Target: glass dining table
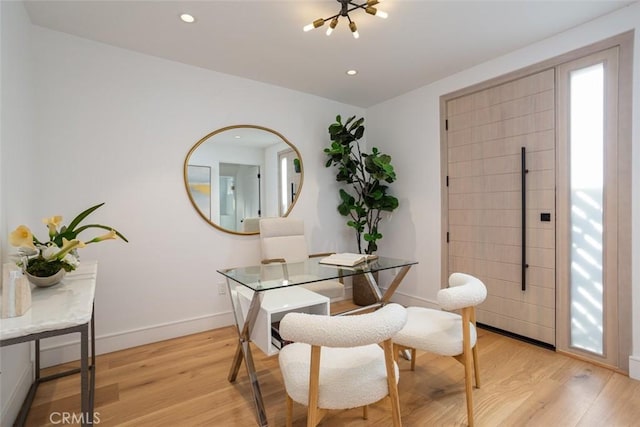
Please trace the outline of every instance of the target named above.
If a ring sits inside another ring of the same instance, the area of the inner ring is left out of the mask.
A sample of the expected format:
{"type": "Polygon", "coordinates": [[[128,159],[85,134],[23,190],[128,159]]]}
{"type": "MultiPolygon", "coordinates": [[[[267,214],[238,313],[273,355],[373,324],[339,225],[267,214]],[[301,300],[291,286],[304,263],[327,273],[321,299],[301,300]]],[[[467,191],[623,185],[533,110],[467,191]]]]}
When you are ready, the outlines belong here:
{"type": "Polygon", "coordinates": [[[267,354],[277,354],[277,343],[272,341],[272,324],[288,312],[297,311],[329,315],[329,299],[323,296],[307,290],[301,285],[328,280],[336,280],[350,276],[363,275],[375,298],[375,303],[332,315],[349,315],[378,308],[388,303],[415,261],[383,257],[377,257],[352,267],[324,264],[320,262],[321,258],[312,257],[302,262],[290,263],[282,262],[218,270],[226,279],[238,334],[238,342],[228,377],[229,382],[235,382],[243,360],[249,377],[258,424],[262,426],[268,426],[264,404],[250,346],[252,339],[267,354]],[[381,271],[391,271],[393,277],[384,291],[373,274],[381,271]]]}

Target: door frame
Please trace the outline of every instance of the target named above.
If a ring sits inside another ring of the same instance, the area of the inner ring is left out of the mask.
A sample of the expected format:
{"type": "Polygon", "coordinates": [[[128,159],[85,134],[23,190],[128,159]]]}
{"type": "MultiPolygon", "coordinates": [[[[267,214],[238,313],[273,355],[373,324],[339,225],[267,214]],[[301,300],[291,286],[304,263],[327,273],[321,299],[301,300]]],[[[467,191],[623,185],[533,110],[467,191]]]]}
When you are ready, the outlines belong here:
{"type": "MultiPolygon", "coordinates": [[[[631,155],[632,147],[631,118],[632,114],[633,48],[634,31],[632,30],[523,68],[453,92],[440,96],[440,149],[441,193],[441,288],[447,287],[448,269],[448,247],[447,234],[449,229],[448,218],[448,203],[447,180],[448,171],[447,112],[446,105],[450,100],[511,81],[570,62],[593,53],[618,46],[619,50],[618,103],[618,168],[618,240],[617,244],[618,266],[618,359],[615,366],[603,365],[628,374],[632,342],[631,275],[632,271],[631,194],[631,155]]],[[[591,359],[583,358],[592,363],[598,363],[591,359]]],[[[580,358],[580,355],[570,354],[571,356],[580,358]]]]}

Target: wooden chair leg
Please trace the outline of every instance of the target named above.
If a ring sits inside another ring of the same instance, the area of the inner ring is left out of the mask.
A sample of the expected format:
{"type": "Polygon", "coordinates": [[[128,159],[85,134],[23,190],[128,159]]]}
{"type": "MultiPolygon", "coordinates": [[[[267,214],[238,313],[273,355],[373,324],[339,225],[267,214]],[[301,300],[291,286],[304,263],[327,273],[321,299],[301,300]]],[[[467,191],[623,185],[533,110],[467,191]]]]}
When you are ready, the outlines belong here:
{"type": "Polygon", "coordinates": [[[473,414],[473,400],[472,391],[473,387],[472,382],[472,375],[471,371],[473,366],[471,352],[470,352],[464,356],[465,362],[464,368],[465,370],[465,389],[467,408],[468,423],[469,427],[474,427],[473,414]]]}
{"type": "Polygon", "coordinates": [[[363,408],[363,418],[364,420],[368,420],[368,405],[364,405],[363,408]]]}
{"type": "Polygon", "coordinates": [[[399,395],[397,387],[393,349],[393,345],[391,340],[386,340],[383,344],[385,356],[385,362],[390,401],[391,405],[393,426],[398,427],[402,426],[400,411],[399,395]]]}
{"type": "Polygon", "coordinates": [[[307,420],[307,427],[316,427],[319,421],[319,410],[318,406],[319,390],[319,373],[320,363],[321,347],[317,346],[311,346],[311,363],[310,370],[309,393],[307,420]]]}
{"type": "Polygon", "coordinates": [[[480,388],[480,380],[479,361],[478,357],[477,342],[476,344],[472,349],[475,380],[475,384],[476,388],[480,388]]]}
{"type": "Polygon", "coordinates": [[[463,356],[465,376],[465,390],[467,405],[467,409],[468,423],[469,427],[474,427],[473,412],[472,381],[473,358],[470,339],[470,328],[469,324],[470,320],[470,311],[465,307],[462,311],[463,344],[463,356]]]}
{"type": "Polygon", "coordinates": [[[287,393],[286,400],[286,427],[292,427],[293,407],[293,401],[289,395],[287,393]]]}
{"type": "Polygon", "coordinates": [[[415,371],[415,367],[416,359],[417,352],[415,348],[412,348],[411,351],[411,371],[415,371]]]}

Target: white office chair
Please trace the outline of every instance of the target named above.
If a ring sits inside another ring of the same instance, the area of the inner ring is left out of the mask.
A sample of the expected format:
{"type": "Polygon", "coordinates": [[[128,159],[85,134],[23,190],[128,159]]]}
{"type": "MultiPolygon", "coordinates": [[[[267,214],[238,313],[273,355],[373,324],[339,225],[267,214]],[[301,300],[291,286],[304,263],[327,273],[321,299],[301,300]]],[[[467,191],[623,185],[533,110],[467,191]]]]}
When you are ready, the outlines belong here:
{"type": "Polygon", "coordinates": [[[420,307],[407,307],[408,320],[404,328],[393,337],[395,357],[397,361],[399,351],[407,349],[411,350],[411,371],[415,370],[416,349],[427,351],[440,355],[453,356],[464,365],[465,373],[465,386],[468,422],[469,426],[473,426],[472,375],[472,369],[475,374],[475,387],[480,388],[479,364],[478,360],[475,306],[480,304],[485,300],[487,293],[485,285],[478,279],[470,275],[459,273],[453,273],[449,279],[449,288],[441,289],[437,295],[437,300],[441,308],[448,311],[437,310],[420,307]],[[461,309],[461,315],[449,311],[461,309]]]}
{"type": "Polygon", "coordinates": [[[287,313],[280,323],[280,333],[283,339],[294,342],[283,347],[279,354],[279,362],[287,395],[287,427],[292,426],[293,401],[308,406],[307,426],[316,426],[328,410],[363,407],[363,418],[367,420],[367,406],[389,396],[391,402],[393,426],[401,426],[401,422],[397,384],[399,376],[397,364],[393,359],[393,345],[391,339],[404,325],[407,318],[406,309],[397,304],[389,304],[374,312],[348,316],[327,316],[299,313],[287,313]]]}
{"type": "MultiPolygon", "coordinates": [[[[329,253],[309,254],[304,231],[304,222],[298,218],[262,218],[259,223],[262,255],[262,264],[277,262],[297,263],[312,257],[327,256],[329,253]]],[[[305,288],[335,300],[344,297],[345,292],[343,283],[337,280],[326,280],[303,285],[305,288]]],[[[290,268],[289,274],[296,274],[290,268]]]]}

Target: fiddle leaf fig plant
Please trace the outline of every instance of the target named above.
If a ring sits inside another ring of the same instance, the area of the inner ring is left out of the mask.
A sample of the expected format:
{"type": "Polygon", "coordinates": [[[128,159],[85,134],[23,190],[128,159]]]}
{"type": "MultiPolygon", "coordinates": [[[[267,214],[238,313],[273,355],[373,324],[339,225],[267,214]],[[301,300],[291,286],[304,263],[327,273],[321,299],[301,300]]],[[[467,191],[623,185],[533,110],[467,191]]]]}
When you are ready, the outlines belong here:
{"type": "Polygon", "coordinates": [[[339,114],[335,122],[328,127],[331,140],[331,146],[323,150],[329,158],[324,166],[329,167],[333,166],[337,168],[336,181],[348,184],[350,189],[339,189],[340,203],[337,209],[340,214],[349,217],[347,225],[355,230],[358,252],[362,253],[371,254],[378,250],[377,242],[383,237],[378,228],[383,212],[391,212],[399,206],[398,199],[388,193],[389,187],[384,183],[393,183],[397,178],[391,162],[391,156],[382,153],[374,146],[369,154],[362,151],[360,145],[360,140],[364,135],[364,118],[349,117],[344,124],[339,114]],[[363,253],[363,240],[366,244],[363,253]]]}

